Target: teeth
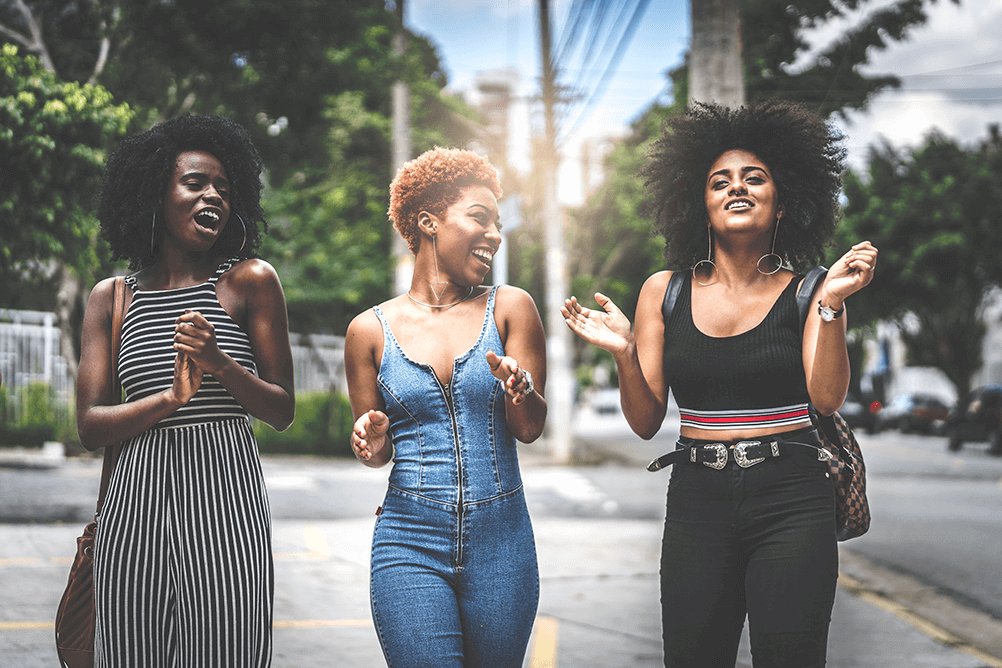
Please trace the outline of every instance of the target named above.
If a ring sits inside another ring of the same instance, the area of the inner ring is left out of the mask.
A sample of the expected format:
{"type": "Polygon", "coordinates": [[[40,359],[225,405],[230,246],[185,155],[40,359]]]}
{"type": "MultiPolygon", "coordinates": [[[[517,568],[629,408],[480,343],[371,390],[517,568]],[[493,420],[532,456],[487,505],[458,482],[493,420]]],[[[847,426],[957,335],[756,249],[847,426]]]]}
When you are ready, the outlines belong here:
{"type": "Polygon", "coordinates": [[[217,221],[219,220],[219,215],[212,211],[206,210],[197,214],[200,216],[210,217],[212,220],[217,221]]]}
{"type": "Polygon", "coordinates": [[[484,260],[485,262],[490,263],[492,260],[492,254],[486,251],[476,250],[472,252],[476,256],[484,260]]]}
{"type": "Polygon", "coordinates": [[[741,208],[748,208],[751,206],[750,203],[743,201],[739,201],[731,204],[727,206],[727,210],[731,210],[741,208]]]}

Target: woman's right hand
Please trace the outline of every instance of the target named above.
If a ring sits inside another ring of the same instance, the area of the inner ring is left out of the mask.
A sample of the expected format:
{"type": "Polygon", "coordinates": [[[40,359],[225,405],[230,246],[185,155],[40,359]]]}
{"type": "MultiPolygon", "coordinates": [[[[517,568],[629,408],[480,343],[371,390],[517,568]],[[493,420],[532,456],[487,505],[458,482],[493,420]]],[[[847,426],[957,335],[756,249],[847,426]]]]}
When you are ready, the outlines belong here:
{"type": "Polygon", "coordinates": [[[610,299],[601,293],[595,293],[595,300],[602,307],[602,311],[587,308],[580,305],[574,296],[566,300],[561,312],[568,327],[584,340],[615,355],[626,353],[635,343],[630,321],[610,299]]]}
{"type": "Polygon", "coordinates": [[[385,449],[389,424],[389,420],[386,414],[377,410],[369,410],[358,418],[354,425],[351,440],[352,449],[356,457],[364,463],[369,462],[373,456],[378,456],[385,449]]]}
{"type": "Polygon", "coordinates": [[[170,392],[173,399],[183,406],[193,397],[200,387],[203,377],[203,372],[187,354],[178,352],[175,359],[173,381],[170,392]]]}

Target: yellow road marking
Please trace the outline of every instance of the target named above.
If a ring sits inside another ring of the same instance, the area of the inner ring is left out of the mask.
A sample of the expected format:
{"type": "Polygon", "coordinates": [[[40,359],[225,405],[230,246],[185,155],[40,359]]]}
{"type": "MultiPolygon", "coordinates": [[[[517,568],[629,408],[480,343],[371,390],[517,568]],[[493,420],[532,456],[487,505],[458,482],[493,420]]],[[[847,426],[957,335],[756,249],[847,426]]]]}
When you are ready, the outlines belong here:
{"type": "Polygon", "coordinates": [[[934,623],[922,617],[900,604],[881,594],[867,590],[860,581],[840,571],[838,585],[857,597],[893,614],[912,625],[920,631],[939,643],[963,652],[976,658],[992,668],[1002,668],[1002,660],[987,653],[971,645],[966,641],[934,623]]]}
{"type": "Polygon", "coordinates": [[[346,619],[344,620],[277,620],[273,622],[273,628],[278,629],[312,629],[335,628],[363,628],[372,626],[371,620],[367,619],[346,619]]]}
{"type": "Polygon", "coordinates": [[[330,557],[328,546],[322,530],[315,526],[307,526],[303,528],[304,539],[307,550],[306,552],[292,553],[275,553],[273,558],[277,561],[284,561],[325,560],[330,557]]]}
{"type": "Polygon", "coordinates": [[[557,668],[557,658],[559,627],[559,620],[553,617],[541,616],[536,618],[534,638],[530,649],[531,653],[528,668],[557,668]]]}
{"type": "Polygon", "coordinates": [[[0,631],[17,630],[35,630],[54,629],[54,621],[46,622],[39,622],[25,621],[23,622],[0,622],[0,631]]]}
{"type": "Polygon", "coordinates": [[[0,567],[26,567],[41,565],[41,559],[37,558],[4,558],[0,560],[0,567]]]}

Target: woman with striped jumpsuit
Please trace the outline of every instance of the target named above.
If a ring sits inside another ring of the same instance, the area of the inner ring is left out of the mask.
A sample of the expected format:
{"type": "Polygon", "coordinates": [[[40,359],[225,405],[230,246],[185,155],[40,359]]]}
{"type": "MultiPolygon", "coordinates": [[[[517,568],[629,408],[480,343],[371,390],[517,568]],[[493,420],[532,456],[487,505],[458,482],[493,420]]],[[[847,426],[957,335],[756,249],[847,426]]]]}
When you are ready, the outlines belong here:
{"type": "Polygon", "coordinates": [[[126,310],[118,369],[111,369],[112,278],[94,287],[85,316],[77,394],[79,439],[90,449],[122,444],[99,519],[95,548],[95,667],[261,667],[270,666],[273,575],[268,501],[248,413],[280,430],[292,423],[294,411],[293,378],[285,304],[280,282],[272,266],[252,256],[259,242],[261,162],[246,132],[235,123],[215,116],[182,116],[128,139],[108,160],[99,209],[102,231],[117,258],[127,258],[136,272],[126,278],[126,310]],[[117,373],[127,396],[122,404],[113,394],[112,373],[117,373]]]}

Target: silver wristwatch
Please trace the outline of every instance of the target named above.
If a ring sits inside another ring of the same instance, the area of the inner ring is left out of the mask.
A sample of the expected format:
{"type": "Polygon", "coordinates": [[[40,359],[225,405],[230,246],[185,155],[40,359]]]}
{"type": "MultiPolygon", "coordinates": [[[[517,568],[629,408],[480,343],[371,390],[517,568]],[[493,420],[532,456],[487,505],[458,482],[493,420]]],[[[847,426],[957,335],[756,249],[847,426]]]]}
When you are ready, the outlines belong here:
{"type": "Polygon", "coordinates": [[[844,305],[836,311],[829,306],[824,306],[820,300],[818,303],[818,312],[821,318],[825,322],[831,322],[840,317],[844,312],[844,305]]]}
{"type": "Polygon", "coordinates": [[[527,370],[523,369],[524,376],[527,386],[525,392],[526,397],[534,392],[534,385],[533,380],[531,374],[527,370]]]}

